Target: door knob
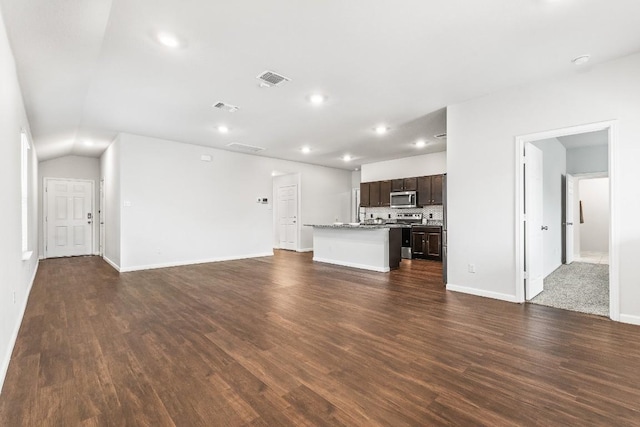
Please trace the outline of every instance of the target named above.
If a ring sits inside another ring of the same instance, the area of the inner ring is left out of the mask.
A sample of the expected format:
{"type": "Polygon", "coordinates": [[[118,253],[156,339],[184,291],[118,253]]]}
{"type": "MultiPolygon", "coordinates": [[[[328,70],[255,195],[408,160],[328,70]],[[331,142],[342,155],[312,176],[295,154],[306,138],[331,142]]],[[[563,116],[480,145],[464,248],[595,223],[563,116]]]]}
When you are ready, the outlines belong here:
{"type": "Polygon", "coordinates": [[[545,231],[548,230],[548,226],[541,226],[541,230],[545,231]]]}

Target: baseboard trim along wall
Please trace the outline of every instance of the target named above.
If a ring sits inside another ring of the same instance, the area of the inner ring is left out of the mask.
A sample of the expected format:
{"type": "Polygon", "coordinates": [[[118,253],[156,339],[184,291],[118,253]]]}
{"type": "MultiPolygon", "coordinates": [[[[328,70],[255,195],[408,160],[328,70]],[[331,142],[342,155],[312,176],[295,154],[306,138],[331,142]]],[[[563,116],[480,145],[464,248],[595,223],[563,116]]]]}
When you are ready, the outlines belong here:
{"type": "Polygon", "coordinates": [[[121,272],[120,266],[119,266],[114,262],[107,257],[105,256],[103,256],[103,260],[105,261],[110,265],[116,270],[119,272],[121,272]]]}
{"type": "Polygon", "coordinates": [[[34,271],[32,276],[30,282],[22,308],[21,306],[20,320],[21,321],[17,322],[11,337],[11,341],[6,354],[2,362],[0,373],[0,393],[1,393],[9,366],[11,359],[12,353],[14,349],[27,306],[31,290],[33,286],[38,269],[39,265],[39,259],[36,263],[34,271]]]}
{"type": "Polygon", "coordinates": [[[490,298],[510,302],[515,303],[519,302],[514,294],[512,295],[494,292],[479,289],[457,285],[448,283],[445,288],[449,291],[464,293],[482,297],[490,298]]]}
{"type": "Polygon", "coordinates": [[[312,252],[313,250],[313,248],[300,248],[302,249],[298,249],[297,252],[312,252]]]}
{"type": "Polygon", "coordinates": [[[390,272],[390,267],[379,268],[368,265],[359,264],[355,263],[344,262],[333,260],[329,260],[321,258],[314,257],[313,260],[315,262],[319,262],[338,265],[355,268],[375,271],[382,272],[390,272]]]}
{"type": "Polygon", "coordinates": [[[620,314],[619,321],[623,323],[626,323],[636,325],[640,325],[640,316],[639,316],[620,314]]]}
{"type": "Polygon", "coordinates": [[[236,260],[262,257],[273,256],[273,251],[261,253],[244,255],[240,255],[199,260],[176,262],[172,262],[148,265],[127,267],[121,268],[118,270],[122,273],[145,270],[181,266],[200,264],[207,263],[236,260]]]}

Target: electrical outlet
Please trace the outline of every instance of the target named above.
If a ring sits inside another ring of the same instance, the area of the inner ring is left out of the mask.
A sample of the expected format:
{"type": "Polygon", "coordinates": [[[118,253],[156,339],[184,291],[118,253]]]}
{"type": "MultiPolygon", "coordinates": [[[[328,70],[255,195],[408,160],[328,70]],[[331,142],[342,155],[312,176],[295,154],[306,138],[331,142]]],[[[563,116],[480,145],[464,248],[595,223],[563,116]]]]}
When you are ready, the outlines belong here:
{"type": "Polygon", "coordinates": [[[475,264],[468,264],[468,272],[470,273],[474,273],[476,272],[476,268],[475,264]]]}

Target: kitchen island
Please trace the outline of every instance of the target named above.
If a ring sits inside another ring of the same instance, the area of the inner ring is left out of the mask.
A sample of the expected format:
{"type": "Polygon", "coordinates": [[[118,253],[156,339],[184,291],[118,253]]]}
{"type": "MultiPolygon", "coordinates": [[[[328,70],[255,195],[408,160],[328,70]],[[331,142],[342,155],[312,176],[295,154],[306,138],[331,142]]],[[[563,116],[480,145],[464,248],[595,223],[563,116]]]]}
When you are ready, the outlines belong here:
{"type": "Polygon", "coordinates": [[[314,261],[382,272],[386,272],[399,267],[401,259],[402,226],[393,224],[367,225],[350,225],[346,224],[320,225],[307,225],[314,227],[313,234],[314,261]]]}

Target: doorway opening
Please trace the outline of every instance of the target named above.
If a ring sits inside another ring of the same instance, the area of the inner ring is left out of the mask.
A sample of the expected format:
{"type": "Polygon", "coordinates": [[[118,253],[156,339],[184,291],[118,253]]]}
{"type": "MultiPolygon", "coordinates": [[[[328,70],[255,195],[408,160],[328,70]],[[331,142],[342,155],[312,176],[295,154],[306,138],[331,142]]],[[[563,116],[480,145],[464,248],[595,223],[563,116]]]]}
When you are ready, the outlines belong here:
{"type": "Polygon", "coordinates": [[[518,300],[610,317],[619,321],[619,305],[617,271],[617,250],[618,240],[616,224],[615,161],[616,122],[605,122],[539,133],[516,138],[517,148],[517,235],[516,250],[517,260],[518,300]]]}
{"type": "Polygon", "coordinates": [[[61,179],[57,178],[44,178],[43,206],[44,252],[44,258],[92,255],[94,251],[94,181],[88,180],[61,179]]]}

